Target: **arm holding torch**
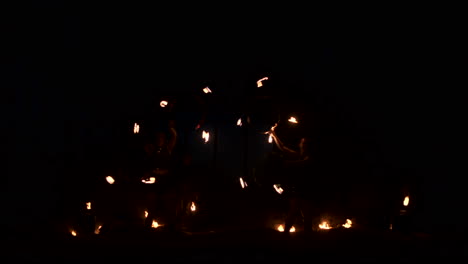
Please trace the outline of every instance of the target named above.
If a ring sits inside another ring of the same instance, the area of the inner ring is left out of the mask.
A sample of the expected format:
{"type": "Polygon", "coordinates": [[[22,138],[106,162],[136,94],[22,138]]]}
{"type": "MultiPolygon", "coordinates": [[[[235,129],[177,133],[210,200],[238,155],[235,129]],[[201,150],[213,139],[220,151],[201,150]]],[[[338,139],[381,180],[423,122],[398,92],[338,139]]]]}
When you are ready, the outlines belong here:
{"type": "Polygon", "coordinates": [[[306,154],[305,149],[306,139],[302,138],[299,145],[299,152],[289,148],[280,140],[275,131],[277,124],[275,124],[271,129],[270,131],[266,132],[266,134],[269,134],[272,138],[275,144],[279,149],[281,151],[287,155],[289,157],[294,159],[292,160],[285,161],[286,165],[289,165],[300,164],[308,160],[309,160],[309,156],[306,154]]]}

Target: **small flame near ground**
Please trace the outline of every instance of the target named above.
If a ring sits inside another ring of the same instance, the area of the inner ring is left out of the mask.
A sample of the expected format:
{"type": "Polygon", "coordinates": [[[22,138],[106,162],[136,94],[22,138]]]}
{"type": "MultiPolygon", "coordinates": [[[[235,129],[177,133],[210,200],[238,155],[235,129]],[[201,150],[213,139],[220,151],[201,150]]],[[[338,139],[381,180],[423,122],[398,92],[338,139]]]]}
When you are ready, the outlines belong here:
{"type": "Polygon", "coordinates": [[[143,179],[142,180],[143,183],[148,184],[154,184],[156,179],[154,178],[156,177],[150,177],[149,180],[143,179]]]}
{"type": "Polygon", "coordinates": [[[319,228],[322,229],[329,230],[327,229],[332,229],[332,228],[327,221],[323,221],[321,222],[323,223],[319,224],[319,228]]]}
{"type": "Polygon", "coordinates": [[[192,202],[191,205],[190,209],[192,212],[196,211],[196,206],[194,202],[192,202]]]}
{"type": "MultiPolygon", "coordinates": [[[[284,230],[284,225],[280,224],[279,226],[278,224],[277,231],[281,232],[284,232],[285,228],[284,230]]],[[[290,229],[290,232],[296,232],[296,230],[294,226],[293,225],[290,229]]]]}
{"type": "Polygon", "coordinates": [[[70,232],[72,236],[75,236],[76,238],[77,234],[76,231],[72,230],[70,231],[72,232],[70,232]]]}
{"type": "Polygon", "coordinates": [[[350,228],[352,225],[352,221],[350,219],[346,219],[346,223],[342,225],[344,228],[350,228]]]}
{"type": "Polygon", "coordinates": [[[152,223],[151,228],[154,228],[155,229],[161,226],[163,226],[159,224],[156,220],[152,220],[152,223]]]}

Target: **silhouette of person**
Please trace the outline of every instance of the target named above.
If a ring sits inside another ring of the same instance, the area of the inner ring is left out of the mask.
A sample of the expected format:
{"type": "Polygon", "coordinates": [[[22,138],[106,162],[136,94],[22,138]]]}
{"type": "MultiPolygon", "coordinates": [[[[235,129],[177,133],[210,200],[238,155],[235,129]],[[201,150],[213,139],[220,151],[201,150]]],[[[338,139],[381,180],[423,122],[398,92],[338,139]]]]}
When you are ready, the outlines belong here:
{"type": "Polygon", "coordinates": [[[295,147],[289,146],[283,142],[278,135],[277,128],[279,123],[276,123],[268,133],[272,138],[275,145],[278,150],[281,159],[280,172],[285,179],[286,184],[283,194],[287,196],[289,206],[285,223],[285,233],[289,233],[291,228],[302,215],[304,222],[304,231],[308,232],[312,231],[312,219],[313,215],[312,206],[312,198],[310,195],[309,183],[310,173],[310,152],[309,154],[310,139],[304,135],[300,137],[299,142],[295,147]]]}

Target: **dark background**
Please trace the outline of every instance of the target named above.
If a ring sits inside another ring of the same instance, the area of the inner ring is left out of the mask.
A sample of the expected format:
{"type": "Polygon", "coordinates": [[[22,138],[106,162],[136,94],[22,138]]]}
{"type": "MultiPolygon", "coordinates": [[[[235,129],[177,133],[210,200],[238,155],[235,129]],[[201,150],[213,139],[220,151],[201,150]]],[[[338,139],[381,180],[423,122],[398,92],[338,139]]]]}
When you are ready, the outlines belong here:
{"type": "Polygon", "coordinates": [[[166,8],[154,7],[97,6],[85,8],[47,2],[24,9],[5,23],[2,29],[12,42],[2,60],[2,83],[6,96],[4,127],[8,175],[5,195],[9,209],[7,216],[11,227],[42,226],[59,218],[68,198],[74,195],[93,177],[91,153],[107,154],[115,146],[119,136],[114,128],[145,111],[158,96],[191,93],[209,83],[221,101],[235,101],[246,96],[259,77],[272,76],[272,93],[307,103],[307,110],[317,116],[317,125],[320,137],[320,157],[338,179],[349,174],[355,192],[363,190],[367,193],[384,191],[397,196],[404,186],[416,195],[421,228],[428,232],[463,230],[466,219],[466,195],[463,184],[466,143],[463,131],[465,98],[458,92],[466,86],[461,77],[466,59],[452,22],[441,23],[437,16],[421,17],[412,12],[396,17],[386,14],[342,17],[337,14],[321,20],[309,14],[288,13],[288,18],[265,11],[266,16],[248,15],[248,19],[232,10],[164,16],[166,8]]]}

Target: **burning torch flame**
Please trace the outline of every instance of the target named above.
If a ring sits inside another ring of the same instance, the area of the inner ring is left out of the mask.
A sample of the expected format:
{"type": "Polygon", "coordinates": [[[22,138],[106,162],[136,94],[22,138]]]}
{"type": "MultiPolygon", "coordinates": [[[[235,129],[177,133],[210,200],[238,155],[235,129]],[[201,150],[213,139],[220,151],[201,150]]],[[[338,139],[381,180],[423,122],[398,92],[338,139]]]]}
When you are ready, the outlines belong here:
{"type": "Polygon", "coordinates": [[[403,204],[404,206],[408,206],[409,204],[409,196],[406,196],[404,199],[403,204]]]}
{"type": "Polygon", "coordinates": [[[297,119],[294,117],[290,117],[288,120],[289,122],[294,123],[298,123],[297,119]]]}
{"type": "Polygon", "coordinates": [[[196,211],[196,207],[194,201],[193,203],[192,201],[191,206],[190,208],[192,212],[196,211]]]}
{"type": "Polygon", "coordinates": [[[268,80],[268,77],[266,77],[259,79],[257,82],[257,87],[262,87],[263,86],[262,81],[268,80]]]}
{"type": "Polygon", "coordinates": [[[350,228],[352,225],[352,221],[350,219],[346,219],[346,223],[342,225],[344,228],[350,228]]]}
{"type": "Polygon", "coordinates": [[[95,230],[95,234],[99,234],[102,227],[102,225],[99,225],[95,230]]]}
{"type": "Polygon", "coordinates": [[[319,223],[319,228],[322,229],[332,229],[331,225],[330,227],[327,221],[323,221],[320,225],[319,223]]]}
{"type": "Polygon", "coordinates": [[[144,211],[144,217],[147,218],[148,216],[148,211],[144,211]]]}
{"type": "MultiPolygon", "coordinates": [[[[277,228],[277,231],[281,232],[285,232],[283,231],[285,230],[283,225],[279,225],[277,228]]],[[[296,232],[296,230],[294,226],[293,225],[290,229],[290,232],[296,232]]]]}
{"type": "Polygon", "coordinates": [[[273,186],[277,193],[282,194],[283,193],[283,189],[277,184],[274,184],[273,186]]]}
{"type": "Polygon", "coordinates": [[[161,226],[156,220],[152,220],[152,223],[151,227],[156,229],[157,228],[161,226]]]}
{"type": "Polygon", "coordinates": [[[106,180],[109,184],[113,184],[115,181],[112,176],[108,176],[107,175],[106,180]]]}
{"type": "Polygon", "coordinates": [[[71,232],[72,237],[73,236],[77,236],[77,234],[73,229],[71,232]]]}
{"type": "Polygon", "coordinates": [[[240,117],[237,122],[237,126],[242,126],[242,120],[240,117]]]}
{"type": "Polygon", "coordinates": [[[168,105],[168,102],[164,100],[160,102],[160,106],[164,108],[165,107],[168,105]]]}
{"type": "Polygon", "coordinates": [[[142,180],[143,183],[148,184],[154,184],[156,179],[154,178],[156,177],[150,177],[149,180],[143,179],[142,180]]]}
{"type": "Polygon", "coordinates": [[[204,87],[206,88],[203,88],[203,92],[207,94],[209,93],[213,93],[212,92],[208,87],[204,87]]]}
{"type": "Polygon", "coordinates": [[[238,178],[240,179],[240,183],[242,188],[248,187],[247,182],[245,182],[242,178],[238,178]]]}
{"type": "Polygon", "coordinates": [[[87,210],[91,210],[91,202],[87,202],[86,205],[87,210]]]}
{"type": "Polygon", "coordinates": [[[203,131],[202,133],[202,137],[205,141],[206,144],[209,140],[209,136],[210,138],[209,132],[203,131]]]}
{"type": "Polygon", "coordinates": [[[139,125],[136,123],[134,123],[134,134],[138,134],[139,132],[139,125]]]}
{"type": "Polygon", "coordinates": [[[272,143],[273,141],[272,135],[269,135],[268,142],[268,143],[272,143]]]}

